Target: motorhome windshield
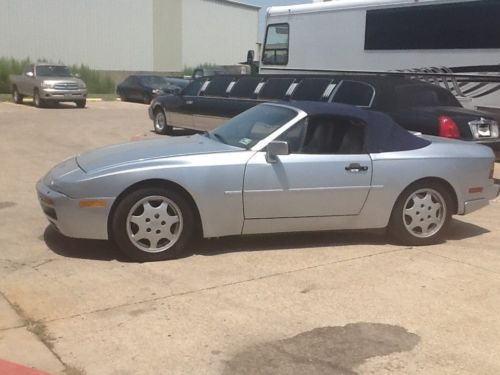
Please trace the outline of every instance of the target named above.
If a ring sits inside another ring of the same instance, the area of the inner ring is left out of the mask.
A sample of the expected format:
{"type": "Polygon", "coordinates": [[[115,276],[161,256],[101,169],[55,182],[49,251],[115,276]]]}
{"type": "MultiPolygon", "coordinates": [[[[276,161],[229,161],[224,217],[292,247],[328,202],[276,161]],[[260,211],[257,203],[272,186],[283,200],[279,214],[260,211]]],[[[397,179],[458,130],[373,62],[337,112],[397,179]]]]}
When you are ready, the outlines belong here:
{"type": "Polygon", "coordinates": [[[289,34],[289,25],[283,23],[281,24],[273,24],[268,26],[267,28],[262,61],[263,64],[278,65],[286,65],[288,62],[289,34]]]}

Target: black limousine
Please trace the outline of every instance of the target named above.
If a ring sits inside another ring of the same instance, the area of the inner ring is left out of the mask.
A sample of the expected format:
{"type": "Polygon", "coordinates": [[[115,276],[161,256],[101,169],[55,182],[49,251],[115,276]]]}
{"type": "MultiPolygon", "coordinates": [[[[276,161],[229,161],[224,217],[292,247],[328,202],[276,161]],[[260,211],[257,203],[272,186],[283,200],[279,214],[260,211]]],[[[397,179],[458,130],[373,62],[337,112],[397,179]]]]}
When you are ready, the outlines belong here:
{"type": "Polygon", "coordinates": [[[260,103],[274,101],[300,101],[304,100],[350,104],[386,113],[406,129],[427,134],[472,141],[490,146],[499,157],[500,151],[499,126],[493,115],[487,112],[468,109],[464,108],[451,92],[441,87],[409,78],[389,76],[333,75],[252,75],[222,75],[200,78],[193,81],[179,94],[161,96],[153,100],[149,108],[149,116],[153,121],[155,133],[164,134],[171,134],[173,127],[179,127],[202,131],[210,130],[218,126],[226,120],[260,103]]]}

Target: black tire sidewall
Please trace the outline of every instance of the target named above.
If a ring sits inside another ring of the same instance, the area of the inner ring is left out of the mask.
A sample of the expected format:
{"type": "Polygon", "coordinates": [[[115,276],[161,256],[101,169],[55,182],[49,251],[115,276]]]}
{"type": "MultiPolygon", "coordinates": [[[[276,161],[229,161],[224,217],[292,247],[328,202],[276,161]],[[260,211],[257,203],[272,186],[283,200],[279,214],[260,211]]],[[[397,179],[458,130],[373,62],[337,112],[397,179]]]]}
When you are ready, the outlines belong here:
{"type": "Polygon", "coordinates": [[[186,197],[181,193],[176,190],[165,187],[151,187],[149,188],[143,188],[133,191],[125,196],[117,205],[112,218],[112,235],[113,239],[120,249],[130,258],[135,261],[144,262],[172,259],[178,258],[187,255],[187,249],[190,242],[195,236],[197,232],[195,216],[191,205],[186,197]],[[173,201],[178,207],[181,213],[183,221],[183,227],[182,232],[178,240],[171,248],[159,253],[148,253],[137,248],[130,240],[128,236],[126,224],[127,216],[131,208],[140,200],[148,196],[156,196],[163,196],[173,201]]]}
{"type": "Polygon", "coordinates": [[[161,109],[158,109],[154,111],[154,120],[153,125],[154,123],[154,130],[157,134],[168,135],[172,133],[172,127],[167,124],[166,116],[165,112],[161,109]],[[163,114],[165,121],[165,125],[163,129],[158,129],[156,125],[157,121],[156,117],[161,113],[162,114],[163,114]]]}
{"type": "Polygon", "coordinates": [[[33,102],[34,106],[38,108],[42,108],[44,105],[45,104],[42,98],[40,97],[39,92],[38,90],[35,90],[33,97],[33,102]]]}
{"type": "Polygon", "coordinates": [[[413,184],[408,187],[402,192],[393,208],[391,215],[389,227],[390,234],[396,239],[398,243],[405,245],[417,246],[435,244],[441,242],[443,234],[446,230],[451,220],[453,203],[450,193],[447,188],[440,183],[432,181],[421,181],[413,184]],[[410,233],[403,222],[402,214],[406,200],[416,191],[425,188],[437,191],[443,198],[446,210],[445,222],[437,233],[429,237],[423,238],[417,237],[410,233]]]}

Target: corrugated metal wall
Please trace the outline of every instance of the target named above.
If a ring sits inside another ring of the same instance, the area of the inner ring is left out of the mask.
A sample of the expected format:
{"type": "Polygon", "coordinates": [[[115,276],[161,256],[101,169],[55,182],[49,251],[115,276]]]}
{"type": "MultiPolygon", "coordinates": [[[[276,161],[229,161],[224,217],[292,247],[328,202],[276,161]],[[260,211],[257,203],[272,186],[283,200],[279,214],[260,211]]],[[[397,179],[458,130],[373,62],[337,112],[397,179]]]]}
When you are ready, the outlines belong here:
{"type": "Polygon", "coordinates": [[[68,64],[85,64],[95,69],[106,70],[171,71],[180,70],[185,66],[194,66],[206,62],[221,64],[233,64],[244,59],[248,49],[254,48],[257,41],[257,10],[232,4],[224,1],[203,0],[0,0],[0,57],[29,58],[34,60],[41,58],[68,64]]]}
{"type": "Polygon", "coordinates": [[[77,64],[84,63],[96,69],[120,70],[129,68],[145,70],[152,70],[153,62],[152,14],[152,0],[0,0],[0,55],[6,57],[24,58],[29,57],[33,59],[44,58],[69,64],[77,64]]]}
{"type": "Polygon", "coordinates": [[[232,64],[245,60],[247,51],[256,48],[258,27],[258,10],[229,3],[224,1],[208,0],[188,0],[183,2],[183,59],[184,65],[193,67],[201,63],[232,64]]]}

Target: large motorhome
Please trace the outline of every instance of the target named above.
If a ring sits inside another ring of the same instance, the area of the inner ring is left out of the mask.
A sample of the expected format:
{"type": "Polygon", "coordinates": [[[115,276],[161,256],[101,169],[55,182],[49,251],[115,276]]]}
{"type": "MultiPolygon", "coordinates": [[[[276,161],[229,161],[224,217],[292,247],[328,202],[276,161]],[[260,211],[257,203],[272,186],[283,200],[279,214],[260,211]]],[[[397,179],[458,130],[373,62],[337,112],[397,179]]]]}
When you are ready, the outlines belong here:
{"type": "Polygon", "coordinates": [[[292,73],[323,73],[330,71],[355,72],[369,72],[418,73],[420,78],[432,81],[450,89],[458,96],[473,98],[477,106],[500,107],[500,13],[500,1],[490,0],[334,0],[328,2],[268,8],[266,20],[266,33],[261,53],[260,74],[292,73]]]}

